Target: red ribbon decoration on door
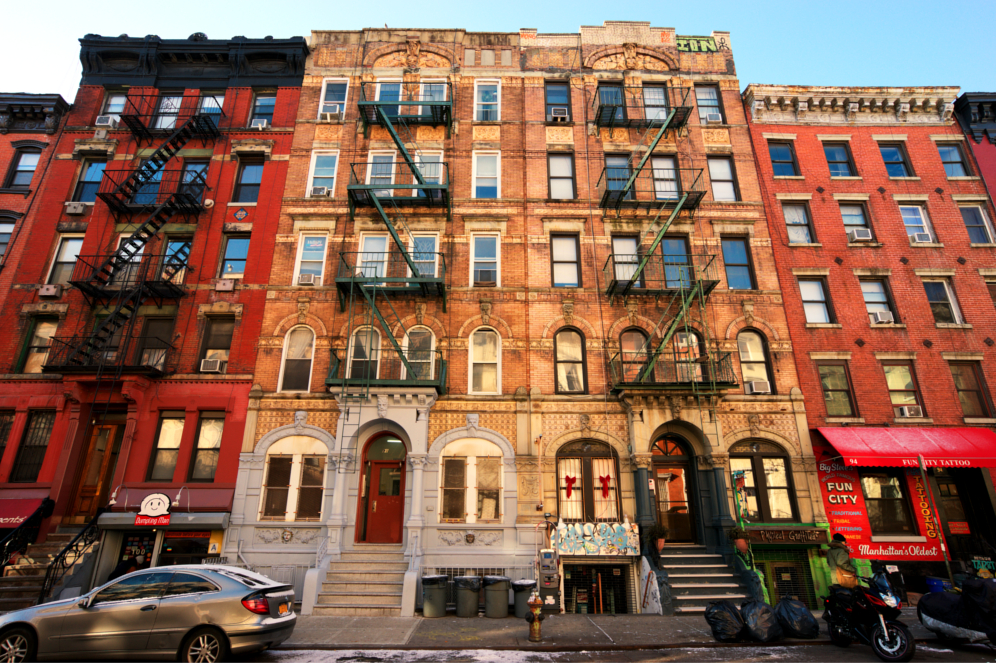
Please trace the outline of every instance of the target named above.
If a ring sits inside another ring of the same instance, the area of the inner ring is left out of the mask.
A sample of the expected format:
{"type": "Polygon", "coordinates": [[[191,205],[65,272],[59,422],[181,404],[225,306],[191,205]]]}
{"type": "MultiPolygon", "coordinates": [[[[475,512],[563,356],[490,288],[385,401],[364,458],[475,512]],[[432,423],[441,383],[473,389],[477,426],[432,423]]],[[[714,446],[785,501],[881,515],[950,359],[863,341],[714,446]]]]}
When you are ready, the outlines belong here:
{"type": "Polygon", "coordinates": [[[566,498],[570,499],[574,485],[576,482],[576,477],[570,476],[565,476],[566,490],[566,498]]]}
{"type": "Polygon", "coordinates": [[[599,480],[601,483],[601,487],[602,495],[603,499],[607,499],[609,495],[609,484],[611,479],[611,475],[606,476],[598,476],[599,480]]]}

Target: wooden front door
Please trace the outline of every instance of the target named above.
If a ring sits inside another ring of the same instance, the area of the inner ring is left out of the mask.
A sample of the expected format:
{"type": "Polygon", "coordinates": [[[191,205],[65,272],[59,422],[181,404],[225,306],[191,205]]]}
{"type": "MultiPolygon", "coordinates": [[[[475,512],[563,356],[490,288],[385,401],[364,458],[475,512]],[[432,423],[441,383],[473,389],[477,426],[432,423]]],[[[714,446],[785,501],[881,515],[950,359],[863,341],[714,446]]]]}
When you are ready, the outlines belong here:
{"type": "Polygon", "coordinates": [[[94,426],[83,460],[83,464],[70,518],[73,523],[86,523],[95,516],[98,508],[106,505],[123,433],[123,426],[115,424],[94,426]]]}
{"type": "Polygon", "coordinates": [[[367,501],[367,521],[365,543],[401,543],[404,512],[404,461],[370,461],[370,489],[367,501]]]}
{"type": "Polygon", "coordinates": [[[657,501],[657,509],[660,523],[669,529],[668,542],[695,543],[695,537],[689,497],[690,489],[687,465],[676,464],[667,466],[655,464],[653,468],[657,501]]]}

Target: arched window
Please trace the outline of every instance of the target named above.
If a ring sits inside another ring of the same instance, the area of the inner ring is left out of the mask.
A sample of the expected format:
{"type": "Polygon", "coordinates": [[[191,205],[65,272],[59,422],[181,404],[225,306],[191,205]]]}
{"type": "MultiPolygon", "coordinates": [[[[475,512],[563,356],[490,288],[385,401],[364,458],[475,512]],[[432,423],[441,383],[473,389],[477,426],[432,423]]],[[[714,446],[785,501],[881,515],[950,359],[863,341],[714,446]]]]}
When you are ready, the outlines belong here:
{"type": "Polygon", "coordinates": [[[362,327],[355,331],[351,340],[348,356],[349,365],[347,374],[350,379],[377,379],[379,366],[381,341],[379,332],[372,327],[362,327]]]}
{"type": "Polygon", "coordinates": [[[501,350],[501,338],[495,330],[488,328],[482,328],[472,332],[470,347],[470,393],[477,394],[499,394],[501,389],[501,372],[500,368],[501,350]]]}
{"type": "Polygon", "coordinates": [[[696,331],[677,331],[673,337],[673,348],[678,382],[686,383],[691,382],[698,382],[703,380],[703,365],[701,359],[707,356],[701,336],[696,331]]]}
{"type": "Polygon", "coordinates": [[[622,332],[620,336],[620,341],[622,376],[622,382],[635,382],[639,380],[641,373],[647,362],[647,335],[640,329],[629,329],[622,332]]]}
{"type": "Polygon", "coordinates": [[[320,521],[322,516],[326,461],[329,450],[323,442],[312,437],[295,435],[281,439],[269,447],[266,454],[266,471],[260,508],[260,521],[320,521]]]}
{"type": "Polygon", "coordinates": [[[502,450],[495,444],[483,439],[463,439],[449,443],[441,452],[440,493],[439,519],[443,522],[458,522],[475,523],[500,521],[502,516],[502,450]]]}
{"type": "Polygon", "coordinates": [[[426,380],[431,380],[435,378],[435,373],[434,335],[431,330],[423,326],[410,328],[403,341],[405,356],[415,375],[407,376],[407,368],[402,367],[403,379],[426,380]]]}
{"type": "Polygon", "coordinates": [[[582,394],[587,393],[584,337],[579,331],[572,328],[568,328],[558,331],[554,338],[555,354],[555,368],[556,394],[568,394],[573,393],[582,394]]]}
{"type": "Polygon", "coordinates": [[[746,393],[774,393],[774,385],[770,378],[766,339],[759,333],[752,330],[744,330],[738,336],[738,346],[742,376],[746,393]]]}
{"type": "Polygon", "coordinates": [[[755,522],[794,521],[796,512],[788,457],[784,450],[771,442],[752,440],[736,443],[730,449],[730,462],[733,484],[736,488],[738,509],[745,520],[755,522]]]}
{"type": "Polygon", "coordinates": [[[557,453],[558,511],[560,518],[566,522],[619,522],[620,514],[617,459],[615,451],[605,443],[588,440],[579,440],[563,446],[557,453]]]}
{"type": "Polygon", "coordinates": [[[281,391],[310,391],[311,373],[313,361],[315,335],[310,327],[294,327],[287,335],[284,344],[284,356],[282,368],[281,391]]]}

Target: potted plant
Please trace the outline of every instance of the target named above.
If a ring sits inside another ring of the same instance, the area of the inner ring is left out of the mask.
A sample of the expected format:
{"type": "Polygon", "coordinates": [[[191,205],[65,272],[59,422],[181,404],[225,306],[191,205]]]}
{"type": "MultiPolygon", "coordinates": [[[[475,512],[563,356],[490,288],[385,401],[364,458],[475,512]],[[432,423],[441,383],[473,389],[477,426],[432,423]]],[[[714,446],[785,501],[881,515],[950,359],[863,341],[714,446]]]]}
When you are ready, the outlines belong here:
{"type": "Polygon", "coordinates": [[[655,524],[649,526],[644,529],[644,536],[646,541],[655,543],[657,552],[660,553],[664,546],[669,532],[668,528],[666,526],[659,524],[655,524]]]}
{"type": "Polygon", "coordinates": [[[744,528],[738,527],[732,527],[728,532],[728,537],[734,544],[738,552],[745,555],[748,553],[748,533],[744,528]]]}

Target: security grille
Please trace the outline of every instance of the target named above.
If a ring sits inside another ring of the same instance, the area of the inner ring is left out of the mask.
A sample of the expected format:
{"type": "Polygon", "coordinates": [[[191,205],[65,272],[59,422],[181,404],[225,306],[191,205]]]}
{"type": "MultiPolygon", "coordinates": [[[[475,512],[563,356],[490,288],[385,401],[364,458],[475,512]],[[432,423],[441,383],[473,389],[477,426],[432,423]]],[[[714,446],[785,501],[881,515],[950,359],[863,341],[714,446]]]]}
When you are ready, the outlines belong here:
{"type": "Polygon", "coordinates": [[[0,456],[1,458],[7,444],[10,431],[11,430],[15,414],[14,412],[3,411],[5,412],[0,412],[0,456]]]}
{"type": "Polygon", "coordinates": [[[585,614],[634,614],[632,583],[630,581],[631,564],[571,564],[565,563],[563,567],[564,579],[564,608],[566,613],[585,614]]]}
{"type": "Polygon", "coordinates": [[[43,462],[54,424],[55,413],[48,411],[35,411],[31,413],[22,442],[17,452],[10,482],[36,482],[43,462]]]}
{"type": "Polygon", "coordinates": [[[762,570],[772,605],[776,603],[784,596],[801,601],[811,609],[818,609],[814,590],[814,586],[808,553],[804,550],[754,550],[755,564],[762,570]]]}
{"type": "MultiPolygon", "coordinates": [[[[535,579],[534,566],[514,566],[512,567],[494,567],[488,568],[484,567],[474,568],[456,567],[434,568],[423,568],[422,575],[444,575],[448,576],[447,593],[447,605],[455,605],[456,601],[454,578],[461,576],[477,576],[482,578],[486,575],[508,576],[511,581],[527,579],[535,579]]],[[[419,603],[421,603],[421,592],[419,592],[419,603]]]]}

